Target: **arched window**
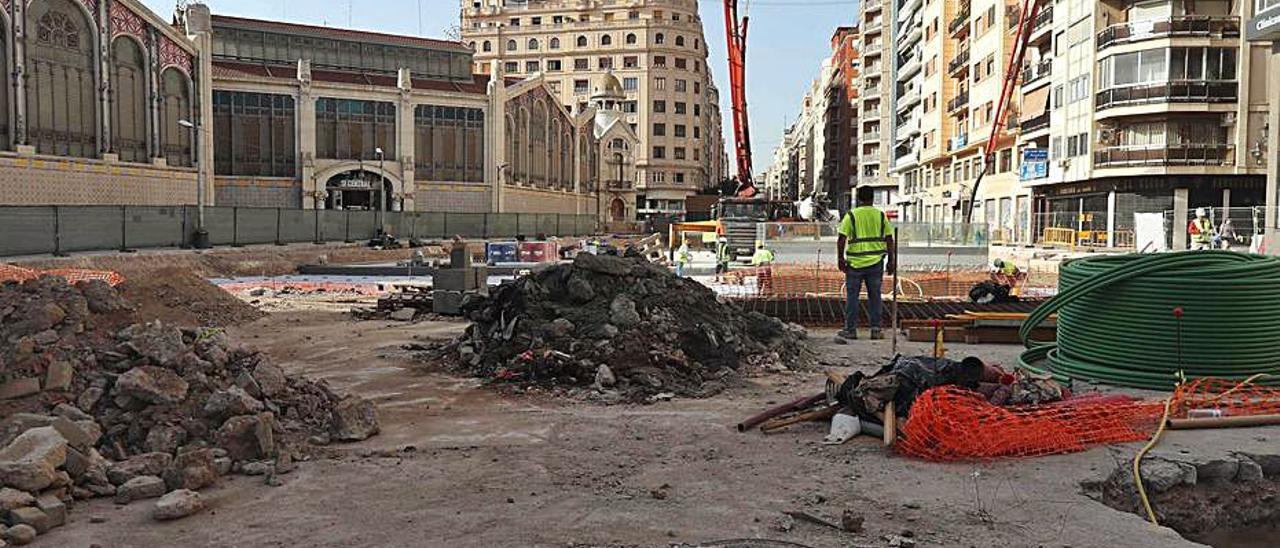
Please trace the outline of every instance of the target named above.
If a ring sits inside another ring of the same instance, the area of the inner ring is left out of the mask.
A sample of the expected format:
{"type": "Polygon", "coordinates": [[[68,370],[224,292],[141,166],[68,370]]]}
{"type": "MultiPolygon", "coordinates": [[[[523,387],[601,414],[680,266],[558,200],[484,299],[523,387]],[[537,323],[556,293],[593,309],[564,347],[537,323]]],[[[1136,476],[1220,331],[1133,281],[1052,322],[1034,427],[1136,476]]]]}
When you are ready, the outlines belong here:
{"type": "Polygon", "coordinates": [[[552,37],[549,42],[549,49],[556,50],[560,49],[560,40],[556,37],[552,37]]]}
{"type": "Polygon", "coordinates": [[[508,172],[499,175],[501,181],[509,184],[514,182],[515,166],[517,165],[518,135],[516,122],[514,115],[508,114],[506,117],[506,155],[505,153],[507,163],[504,167],[508,172]]]}
{"type": "Polygon", "coordinates": [[[576,43],[577,47],[587,47],[588,43],[587,36],[581,35],[576,38],[576,43]]]}
{"type": "Polygon", "coordinates": [[[191,120],[193,114],[188,77],[178,69],[171,67],[164,70],[161,76],[161,101],[160,106],[161,120],[162,154],[167,160],[169,166],[192,166],[192,130],[180,124],[180,120],[191,120]]]}
{"type": "Polygon", "coordinates": [[[529,165],[530,181],[535,185],[544,185],[547,180],[547,164],[548,135],[549,123],[548,118],[549,112],[545,101],[539,99],[532,109],[529,127],[530,151],[530,160],[529,165]]]}
{"type": "Polygon", "coordinates": [[[561,170],[560,177],[566,190],[574,190],[573,177],[573,137],[568,131],[564,132],[561,140],[560,155],[561,170]]]}
{"type": "Polygon", "coordinates": [[[486,40],[485,40],[482,45],[482,51],[485,52],[491,52],[492,50],[492,45],[490,41],[486,40]]]}
{"type": "MultiPolygon", "coordinates": [[[[8,150],[12,144],[12,132],[9,117],[9,102],[7,90],[9,90],[9,77],[7,71],[0,69],[0,91],[0,111],[0,150],[8,150]]],[[[8,59],[7,40],[4,26],[0,24],[0,59],[8,59]]]]}
{"type": "Polygon", "coordinates": [[[695,38],[694,41],[694,49],[699,49],[700,47],[700,43],[699,39],[695,38]]]}
{"type": "Polygon", "coordinates": [[[135,40],[127,36],[121,36],[114,41],[111,51],[111,89],[110,100],[111,110],[112,150],[124,162],[148,162],[147,129],[147,69],[142,50],[135,40]]]}
{"type": "Polygon", "coordinates": [[[637,38],[636,34],[632,33],[628,33],[625,38],[625,43],[628,45],[633,45],[637,43],[637,38]]]}
{"type": "Polygon", "coordinates": [[[612,41],[612,40],[611,36],[606,34],[601,37],[601,45],[606,46],[607,46],[611,45],[612,41]]]}
{"type": "Polygon", "coordinates": [[[516,51],[517,47],[517,44],[515,40],[508,40],[506,49],[508,50],[506,51],[516,51]]]}
{"type": "Polygon", "coordinates": [[[27,12],[27,27],[31,32],[26,50],[28,87],[26,98],[28,125],[28,140],[38,153],[65,156],[92,157],[97,155],[97,113],[93,26],[79,6],[69,0],[49,0],[33,3],[27,12]]]}
{"type": "Polygon", "coordinates": [[[665,37],[663,33],[657,33],[654,37],[654,43],[659,45],[665,43],[665,37]]]}
{"type": "Polygon", "coordinates": [[[685,44],[685,40],[683,36],[679,35],[676,36],[675,42],[676,46],[683,47],[685,44]]]}
{"type": "Polygon", "coordinates": [[[535,38],[530,38],[527,43],[527,50],[539,50],[539,41],[535,38]]]}

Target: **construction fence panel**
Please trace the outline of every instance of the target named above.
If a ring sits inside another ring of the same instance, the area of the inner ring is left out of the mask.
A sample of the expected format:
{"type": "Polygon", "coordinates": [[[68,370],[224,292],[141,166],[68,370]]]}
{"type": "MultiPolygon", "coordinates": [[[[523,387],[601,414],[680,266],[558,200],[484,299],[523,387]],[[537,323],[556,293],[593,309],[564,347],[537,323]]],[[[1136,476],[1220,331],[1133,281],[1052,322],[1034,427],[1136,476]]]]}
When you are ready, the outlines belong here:
{"type": "Polygon", "coordinates": [[[121,249],[124,245],[124,230],[125,208],[121,206],[61,206],[57,209],[59,213],[59,237],[61,241],[61,252],[79,251],[121,249]]]}
{"type": "Polygon", "coordinates": [[[439,212],[420,212],[416,217],[415,223],[411,228],[416,237],[423,238],[441,238],[445,236],[446,228],[446,219],[447,213],[439,212]]]}
{"type": "Polygon", "coordinates": [[[278,223],[277,209],[235,207],[233,213],[235,220],[235,242],[239,245],[272,243],[276,242],[278,223]]]}
{"type": "Polygon", "coordinates": [[[530,236],[536,233],[537,229],[537,223],[535,214],[514,214],[517,219],[517,231],[519,235],[530,236]]]}
{"type": "Polygon", "coordinates": [[[56,243],[55,223],[56,207],[34,206],[0,206],[0,256],[49,253],[55,249],[56,243]]]}
{"type": "Polygon", "coordinates": [[[534,217],[537,229],[534,234],[538,234],[550,236],[562,234],[559,230],[559,221],[560,215],[554,214],[535,214],[534,217]]]}
{"type": "Polygon", "coordinates": [[[316,240],[316,224],[317,220],[316,211],[311,211],[296,209],[280,209],[281,219],[281,242],[286,243],[308,242],[316,240]]]}
{"type": "Polygon", "coordinates": [[[322,241],[343,241],[347,239],[347,235],[349,218],[346,211],[340,210],[322,210],[320,213],[321,237],[322,241]]]}
{"type": "Polygon", "coordinates": [[[451,237],[455,235],[465,238],[474,238],[483,237],[485,230],[486,214],[482,213],[446,213],[445,223],[447,231],[445,237],[451,237]]]}
{"type": "Polygon", "coordinates": [[[125,206],[124,225],[125,248],[177,247],[183,244],[184,222],[182,206],[125,206]]]}
{"type": "Polygon", "coordinates": [[[518,232],[517,220],[514,214],[502,214],[486,214],[486,237],[495,238],[512,238],[516,236],[518,232]]]}
{"type": "Polygon", "coordinates": [[[351,210],[345,212],[350,218],[350,235],[349,239],[356,241],[369,240],[375,235],[378,223],[379,212],[375,211],[351,210]]]}
{"type": "MultiPolygon", "coordinates": [[[[205,228],[209,235],[209,244],[214,245],[231,245],[234,241],[234,209],[229,207],[205,207],[205,228]]],[[[186,241],[191,242],[197,225],[198,208],[189,206],[185,211],[187,236],[186,241]]]]}

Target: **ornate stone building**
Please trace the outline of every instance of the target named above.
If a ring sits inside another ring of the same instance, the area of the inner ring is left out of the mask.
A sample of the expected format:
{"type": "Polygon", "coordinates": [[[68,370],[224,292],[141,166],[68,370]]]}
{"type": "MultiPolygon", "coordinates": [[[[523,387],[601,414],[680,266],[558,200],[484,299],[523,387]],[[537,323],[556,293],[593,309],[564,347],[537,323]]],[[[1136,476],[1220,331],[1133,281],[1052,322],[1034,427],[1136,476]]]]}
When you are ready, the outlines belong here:
{"type": "Polygon", "coordinates": [[[195,182],[193,133],[178,122],[198,118],[200,81],[203,76],[194,42],[134,0],[0,0],[0,56],[5,70],[0,70],[0,186],[5,204],[157,204],[195,202],[195,182]]]}

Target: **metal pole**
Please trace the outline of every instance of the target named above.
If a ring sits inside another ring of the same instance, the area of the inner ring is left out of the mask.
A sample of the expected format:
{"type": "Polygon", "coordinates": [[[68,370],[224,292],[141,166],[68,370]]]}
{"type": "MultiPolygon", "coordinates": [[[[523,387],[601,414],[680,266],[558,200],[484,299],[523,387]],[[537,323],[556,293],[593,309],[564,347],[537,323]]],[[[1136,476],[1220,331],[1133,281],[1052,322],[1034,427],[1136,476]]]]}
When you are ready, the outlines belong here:
{"type": "Polygon", "coordinates": [[[898,262],[898,239],[894,237],[892,250],[895,267],[893,273],[892,301],[891,305],[892,311],[892,351],[896,356],[898,349],[899,325],[899,309],[898,305],[899,283],[899,276],[898,271],[901,266],[898,262]]]}
{"type": "Polygon", "coordinates": [[[314,202],[314,210],[315,228],[314,226],[315,238],[314,243],[318,245],[323,243],[321,229],[320,208],[321,204],[320,191],[316,191],[314,202]]]}
{"type": "Polygon", "coordinates": [[[60,219],[60,210],[59,206],[55,205],[53,206],[54,232],[54,248],[53,255],[59,257],[66,256],[69,255],[62,250],[61,242],[60,219]]]}
{"type": "Polygon", "coordinates": [[[276,225],[276,230],[275,245],[280,246],[286,245],[282,240],[282,208],[277,208],[276,225]]]}
{"type": "Polygon", "coordinates": [[[198,249],[204,249],[209,247],[209,238],[205,221],[206,183],[204,175],[203,163],[204,159],[200,149],[202,142],[201,123],[192,124],[191,129],[194,134],[195,158],[197,185],[197,219],[194,237],[194,247],[198,249]]]}
{"type": "Polygon", "coordinates": [[[238,219],[239,215],[238,213],[240,208],[237,206],[233,208],[233,235],[232,247],[241,247],[238,238],[238,219]]]}
{"type": "Polygon", "coordinates": [[[378,154],[379,176],[379,182],[377,191],[378,201],[376,213],[376,223],[375,234],[381,234],[383,227],[383,211],[385,204],[385,191],[386,179],[383,174],[385,154],[381,150],[378,154]]]}

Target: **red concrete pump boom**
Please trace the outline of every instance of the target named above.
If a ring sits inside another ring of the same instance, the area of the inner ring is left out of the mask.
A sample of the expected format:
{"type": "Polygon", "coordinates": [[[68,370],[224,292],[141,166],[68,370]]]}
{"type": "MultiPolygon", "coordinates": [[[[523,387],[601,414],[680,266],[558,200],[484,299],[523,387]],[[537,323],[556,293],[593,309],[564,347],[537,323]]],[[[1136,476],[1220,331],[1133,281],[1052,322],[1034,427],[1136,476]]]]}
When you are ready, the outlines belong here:
{"type": "Polygon", "coordinates": [[[995,149],[1005,126],[1005,120],[1008,114],[1013,92],[1017,87],[1018,81],[1029,40],[1033,23],[1040,9],[1042,0],[1022,0],[1022,6],[1018,28],[1003,81],[1001,94],[997,101],[992,123],[992,129],[983,150],[983,166],[976,178],[970,193],[968,205],[960,204],[964,209],[964,223],[968,224],[971,220],[973,208],[982,179],[994,162],[995,149]]]}
{"type": "Polygon", "coordinates": [[[752,179],[752,163],[750,137],[745,90],[745,60],[748,17],[738,18],[737,0],[723,0],[728,56],[729,84],[731,99],[738,184],[737,196],[750,197],[756,194],[752,179]]]}

